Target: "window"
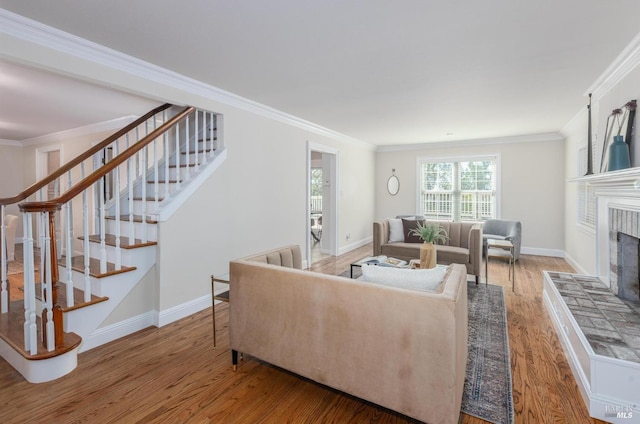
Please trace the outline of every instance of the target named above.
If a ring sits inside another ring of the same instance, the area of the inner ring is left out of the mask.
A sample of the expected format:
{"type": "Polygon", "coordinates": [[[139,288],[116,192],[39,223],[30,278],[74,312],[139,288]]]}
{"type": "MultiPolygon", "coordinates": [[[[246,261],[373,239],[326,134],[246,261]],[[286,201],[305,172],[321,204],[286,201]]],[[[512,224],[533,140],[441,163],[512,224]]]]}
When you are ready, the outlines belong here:
{"type": "MultiPolygon", "coordinates": [[[[593,187],[585,183],[581,182],[577,184],[578,194],[578,224],[587,227],[588,229],[595,230],[596,220],[595,214],[596,204],[596,199],[593,187]]],[[[586,162],[587,158],[586,153],[586,147],[579,149],[578,160],[579,160],[578,171],[578,175],[581,176],[585,174],[586,170],[586,162]]]]}
{"type": "Polygon", "coordinates": [[[419,159],[419,198],[418,213],[424,215],[427,219],[457,221],[481,221],[497,217],[497,156],[464,159],[460,160],[442,159],[419,159]]]}

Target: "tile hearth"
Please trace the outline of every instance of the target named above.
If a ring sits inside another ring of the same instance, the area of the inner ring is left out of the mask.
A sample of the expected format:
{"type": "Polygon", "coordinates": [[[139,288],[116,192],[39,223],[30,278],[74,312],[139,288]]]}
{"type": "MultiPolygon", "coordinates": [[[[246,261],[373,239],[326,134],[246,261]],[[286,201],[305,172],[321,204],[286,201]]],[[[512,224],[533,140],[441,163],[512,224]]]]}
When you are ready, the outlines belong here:
{"type": "Polygon", "coordinates": [[[640,363],[640,302],[636,303],[622,300],[616,296],[596,277],[566,273],[548,272],[549,277],[556,287],[588,341],[594,352],[599,355],[640,363]]]}

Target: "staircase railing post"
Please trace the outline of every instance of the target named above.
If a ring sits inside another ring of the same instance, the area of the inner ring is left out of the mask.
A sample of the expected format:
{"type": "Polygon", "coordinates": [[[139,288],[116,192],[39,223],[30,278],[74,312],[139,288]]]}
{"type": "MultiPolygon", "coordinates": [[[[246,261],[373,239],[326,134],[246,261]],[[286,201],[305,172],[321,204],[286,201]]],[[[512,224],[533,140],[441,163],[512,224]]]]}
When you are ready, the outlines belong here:
{"type": "Polygon", "coordinates": [[[59,276],[57,254],[57,243],[56,212],[61,210],[62,204],[51,202],[43,202],[39,204],[21,204],[20,208],[22,212],[38,212],[44,214],[44,242],[41,246],[41,257],[44,257],[44,263],[41,271],[43,286],[43,308],[41,316],[42,326],[42,338],[48,351],[64,346],[63,320],[63,314],[61,306],[58,302],[59,286],[59,276]]]}
{"type": "MultiPolygon", "coordinates": [[[[46,298],[48,294],[45,290],[45,297],[46,303],[51,305],[53,316],[53,337],[55,349],[64,345],[63,320],[63,314],[62,309],[58,301],[59,295],[59,274],[57,258],[57,245],[56,210],[60,210],[60,207],[48,210],[49,230],[49,236],[51,240],[49,246],[49,260],[45,268],[44,272],[50,272],[51,289],[51,300],[50,304],[46,298]]],[[[47,315],[43,309],[42,318],[43,336],[44,340],[48,340],[47,329],[52,328],[46,319],[47,315]]],[[[49,281],[48,276],[44,281],[49,281]]],[[[51,350],[51,346],[46,347],[51,350]]]]}

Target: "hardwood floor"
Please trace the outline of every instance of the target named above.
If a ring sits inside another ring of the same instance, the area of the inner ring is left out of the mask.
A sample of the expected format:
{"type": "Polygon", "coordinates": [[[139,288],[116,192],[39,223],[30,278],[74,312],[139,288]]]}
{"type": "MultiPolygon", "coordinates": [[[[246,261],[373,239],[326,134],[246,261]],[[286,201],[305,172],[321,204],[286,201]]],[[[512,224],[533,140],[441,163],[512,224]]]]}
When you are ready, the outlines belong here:
{"type": "MultiPolygon", "coordinates": [[[[232,372],[227,339],[228,304],[223,303],[216,307],[219,348],[212,349],[211,308],[161,328],[149,328],[80,355],[78,369],[53,383],[29,384],[8,363],[0,359],[0,423],[261,423],[414,423],[411,419],[335,391],[249,358],[241,362],[237,372],[232,372]]],[[[512,293],[505,262],[490,262],[491,283],[504,286],[508,320],[516,423],[592,423],[565,358],[554,329],[542,304],[542,270],[573,271],[563,259],[522,255],[516,266],[516,291],[512,293]]],[[[350,263],[370,253],[369,245],[337,258],[326,258],[314,265],[314,271],[337,274],[347,269],[350,263]]],[[[480,419],[463,415],[461,423],[484,423],[480,419]]]]}

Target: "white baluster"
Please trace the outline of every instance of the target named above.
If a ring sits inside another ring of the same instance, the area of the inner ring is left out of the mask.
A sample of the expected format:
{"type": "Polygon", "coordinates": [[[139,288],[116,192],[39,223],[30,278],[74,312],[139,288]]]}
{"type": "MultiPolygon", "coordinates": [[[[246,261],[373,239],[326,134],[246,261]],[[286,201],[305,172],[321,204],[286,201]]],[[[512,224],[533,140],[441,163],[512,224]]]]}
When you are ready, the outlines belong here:
{"type": "Polygon", "coordinates": [[[72,257],[73,253],[72,248],[72,228],[73,224],[70,205],[72,200],[65,204],[65,212],[66,229],[65,233],[66,237],[66,253],[65,257],[66,279],[66,293],[67,307],[74,306],[74,294],[73,289],[74,287],[72,275],[72,257]]]}
{"type": "Polygon", "coordinates": [[[53,308],[52,271],[51,243],[50,230],[49,212],[44,212],[40,215],[45,232],[44,237],[45,242],[44,247],[45,266],[44,271],[45,276],[43,300],[47,311],[46,316],[47,320],[46,325],[46,340],[44,341],[48,351],[53,351],[55,348],[54,329],[53,314],[53,308]]]}
{"type": "MultiPolygon", "coordinates": [[[[199,124],[198,114],[197,109],[194,114],[195,115],[194,136],[194,144],[195,162],[195,166],[194,171],[197,171],[199,168],[199,139],[200,135],[199,124]]],[[[186,143],[190,143],[189,139],[186,143]]]]}
{"type": "Polygon", "coordinates": [[[209,128],[210,149],[209,155],[211,158],[214,154],[215,145],[214,142],[214,125],[213,114],[211,111],[209,114],[209,121],[210,119],[209,128]]]}
{"type": "Polygon", "coordinates": [[[104,195],[104,178],[100,178],[99,183],[99,212],[100,234],[100,273],[104,274],[107,270],[107,262],[106,239],[106,215],[104,195]]]}
{"type": "MultiPolygon", "coordinates": [[[[176,181],[176,189],[180,189],[181,179],[180,160],[181,154],[179,145],[180,139],[179,134],[179,130],[180,124],[178,123],[175,128],[175,153],[177,174],[176,181]]],[[[166,182],[168,186],[168,178],[166,182]]]]}
{"type": "Polygon", "coordinates": [[[32,213],[28,212],[23,214],[23,255],[24,277],[24,306],[25,312],[24,335],[25,350],[30,352],[31,356],[37,354],[38,346],[37,338],[36,315],[35,283],[34,268],[34,250],[33,227],[32,213]]]}
{"type": "MultiPolygon", "coordinates": [[[[170,175],[170,164],[169,143],[169,139],[168,135],[169,131],[167,131],[163,134],[164,140],[164,151],[163,155],[165,164],[165,180],[168,180],[170,175]]],[[[169,199],[169,185],[165,183],[165,190],[164,199],[169,199]]],[[[163,121],[166,122],[166,109],[163,113],[163,121]]],[[[179,170],[176,171],[179,172],[179,170]]]]}
{"type": "MultiPolygon", "coordinates": [[[[121,231],[120,224],[121,226],[120,205],[120,167],[114,170],[114,183],[115,191],[114,189],[115,205],[115,225],[116,229],[115,238],[115,251],[116,255],[115,260],[115,269],[120,271],[122,266],[121,235],[121,231]]],[[[118,140],[116,140],[114,149],[115,156],[118,156],[119,150],[118,140]]]]}
{"type": "Polygon", "coordinates": [[[188,180],[190,178],[191,170],[190,143],[190,139],[189,134],[190,136],[189,127],[189,115],[187,115],[186,118],[185,128],[185,132],[186,160],[186,173],[185,180],[188,180]]]}
{"type": "Polygon", "coordinates": [[[146,220],[147,202],[147,171],[146,173],[147,165],[147,147],[142,149],[142,155],[143,169],[145,170],[141,176],[142,198],[142,203],[141,218],[142,222],[141,227],[141,239],[144,244],[148,240],[147,233],[147,224],[146,220]]]}
{"type": "MultiPolygon", "coordinates": [[[[202,113],[200,129],[199,133],[202,140],[202,154],[201,165],[206,164],[207,160],[208,133],[207,128],[207,122],[206,111],[202,110],[202,111],[196,109],[196,116],[198,113],[202,113]]],[[[200,147],[200,142],[199,145],[200,147]]]]}
{"type": "MultiPolygon", "coordinates": [[[[55,214],[56,224],[56,241],[57,245],[56,248],[56,252],[58,257],[54,260],[57,262],[62,256],[63,242],[65,238],[61,236],[62,227],[61,224],[61,214],[55,214]]],[[[61,192],[61,187],[60,186],[62,182],[61,178],[59,178],[54,181],[54,198],[59,197],[61,192]]]]}
{"type": "MultiPolygon", "coordinates": [[[[73,211],[72,204],[73,200],[71,200],[65,204],[66,230],[65,232],[66,236],[66,259],[65,263],[66,269],[66,292],[67,306],[69,307],[74,305],[74,288],[72,266],[72,259],[74,252],[73,221],[73,211]]],[[[68,184],[69,190],[72,186],[71,170],[68,173],[68,184]]]]}
{"type": "MultiPolygon", "coordinates": [[[[133,183],[134,179],[133,170],[134,172],[133,161],[134,160],[131,156],[127,161],[127,176],[129,207],[129,243],[133,244],[135,240],[135,229],[133,224],[134,218],[134,187],[133,183]]],[[[126,138],[126,143],[127,149],[129,146],[129,136],[127,133],[126,138]]]]}
{"type": "MultiPolygon", "coordinates": [[[[83,191],[82,197],[83,205],[83,237],[84,241],[83,248],[84,270],[84,301],[88,303],[91,299],[91,290],[90,267],[90,243],[89,239],[90,235],[89,230],[89,217],[88,194],[88,189],[83,191]]],[[[84,163],[82,167],[83,179],[84,177],[84,163]]]]}
{"type": "MultiPolygon", "coordinates": [[[[153,142],[154,166],[154,211],[157,212],[159,207],[159,170],[157,141],[156,137],[153,142]]],[[[154,119],[154,131],[157,127],[157,121],[158,120],[154,119]]]]}
{"type": "Polygon", "coordinates": [[[1,264],[1,278],[0,301],[0,313],[8,313],[8,304],[7,275],[7,257],[6,234],[7,228],[5,220],[5,205],[1,205],[0,208],[1,227],[2,237],[0,238],[1,248],[0,247],[1,254],[0,258],[1,264]]]}

